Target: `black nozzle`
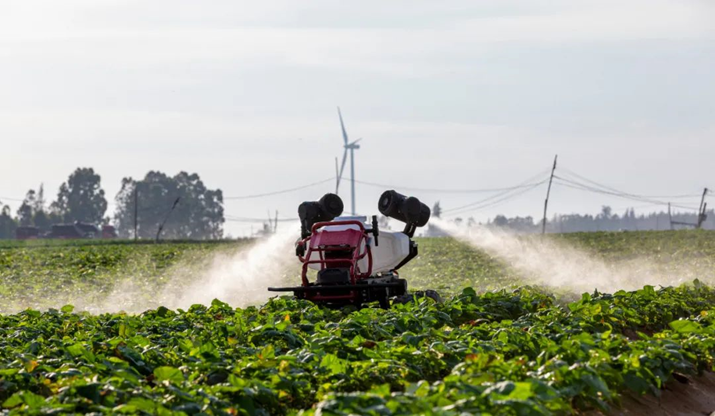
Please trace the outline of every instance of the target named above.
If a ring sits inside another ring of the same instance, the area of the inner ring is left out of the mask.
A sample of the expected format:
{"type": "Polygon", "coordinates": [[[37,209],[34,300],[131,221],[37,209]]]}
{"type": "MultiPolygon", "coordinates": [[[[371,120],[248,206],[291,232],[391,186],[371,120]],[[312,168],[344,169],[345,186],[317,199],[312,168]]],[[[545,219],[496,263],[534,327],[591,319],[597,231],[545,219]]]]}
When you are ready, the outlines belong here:
{"type": "Polygon", "coordinates": [[[329,193],[323,196],[319,201],[320,205],[326,214],[332,217],[327,221],[329,221],[341,215],[344,209],[344,205],[342,200],[337,194],[329,193]]]}
{"type": "Polygon", "coordinates": [[[398,220],[407,224],[409,228],[422,227],[428,223],[431,213],[429,207],[422,203],[415,197],[407,197],[393,190],[389,190],[384,192],[380,198],[378,206],[380,212],[386,216],[398,220]]]}
{"type": "Polygon", "coordinates": [[[319,201],[308,201],[301,203],[298,209],[299,219],[300,217],[303,238],[307,237],[310,233],[312,228],[315,223],[322,222],[331,221],[342,214],[344,207],[343,202],[339,196],[335,194],[329,193],[322,197],[319,201]]]}

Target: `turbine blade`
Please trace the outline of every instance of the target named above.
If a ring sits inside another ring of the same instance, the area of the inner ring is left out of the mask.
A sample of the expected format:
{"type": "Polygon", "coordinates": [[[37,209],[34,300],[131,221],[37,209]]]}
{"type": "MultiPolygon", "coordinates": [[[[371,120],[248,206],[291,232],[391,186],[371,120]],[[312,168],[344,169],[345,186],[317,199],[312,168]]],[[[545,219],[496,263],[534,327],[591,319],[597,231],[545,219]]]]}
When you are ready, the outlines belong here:
{"type": "Polygon", "coordinates": [[[338,109],[339,117],[340,121],[345,146],[346,145],[348,144],[348,138],[341,113],[339,106],[338,109]]]}
{"type": "Polygon", "coordinates": [[[353,142],[351,144],[350,142],[350,146],[354,145],[361,141],[363,139],[361,138],[358,139],[353,142]]]}
{"type": "Polygon", "coordinates": [[[346,163],[348,154],[348,149],[346,148],[344,152],[344,153],[341,166],[340,173],[338,177],[339,178],[338,181],[340,181],[342,177],[346,163]]]}
{"type": "Polygon", "coordinates": [[[338,157],[336,157],[335,160],[335,167],[336,179],[336,183],[335,194],[337,195],[338,193],[340,181],[339,171],[338,162],[338,157]]]}

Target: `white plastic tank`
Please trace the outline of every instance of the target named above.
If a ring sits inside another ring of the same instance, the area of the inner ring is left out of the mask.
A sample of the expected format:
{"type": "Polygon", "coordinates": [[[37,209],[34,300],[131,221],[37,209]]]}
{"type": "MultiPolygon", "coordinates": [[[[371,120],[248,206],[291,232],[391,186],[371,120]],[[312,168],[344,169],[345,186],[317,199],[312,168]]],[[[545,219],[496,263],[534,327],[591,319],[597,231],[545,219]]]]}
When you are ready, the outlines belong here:
{"type": "MultiPolygon", "coordinates": [[[[386,272],[391,270],[403,261],[410,253],[410,238],[402,232],[398,232],[387,230],[380,230],[378,238],[378,245],[375,246],[374,236],[369,235],[368,242],[372,252],[373,262],[373,275],[379,272],[386,272]]],[[[353,220],[362,222],[367,230],[371,230],[372,226],[364,216],[346,216],[336,218],[332,221],[346,221],[353,220]]],[[[319,232],[333,232],[348,229],[354,229],[359,230],[358,225],[336,225],[323,227],[319,232]]],[[[367,257],[357,263],[361,272],[367,271],[367,257]]],[[[311,264],[309,267],[316,270],[320,269],[320,264],[311,264]]],[[[318,253],[313,253],[310,260],[319,260],[318,253]]],[[[364,249],[365,248],[361,248],[361,253],[364,249]]]]}

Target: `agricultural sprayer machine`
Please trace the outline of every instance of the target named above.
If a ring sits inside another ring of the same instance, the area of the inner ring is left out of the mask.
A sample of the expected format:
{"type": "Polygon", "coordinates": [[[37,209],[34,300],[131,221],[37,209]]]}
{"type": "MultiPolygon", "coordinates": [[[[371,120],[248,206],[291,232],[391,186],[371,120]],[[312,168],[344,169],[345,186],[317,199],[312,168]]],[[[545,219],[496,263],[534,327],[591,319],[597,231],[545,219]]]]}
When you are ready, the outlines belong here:
{"type": "MultiPolygon", "coordinates": [[[[406,228],[400,232],[379,229],[377,216],[372,216],[369,222],[367,217],[355,216],[342,216],[343,202],[337,194],[325,194],[319,201],[303,202],[298,209],[301,225],[301,238],[296,245],[296,254],[302,265],[300,286],[273,288],[267,290],[277,292],[293,292],[296,297],[331,306],[354,305],[359,307],[366,302],[379,302],[381,307],[388,308],[391,297],[400,301],[410,297],[407,292],[407,281],[399,276],[398,270],[418,255],[418,245],[412,239],[417,228],[425,226],[430,218],[430,209],[414,197],[407,197],[392,190],[383,193],[378,202],[379,211],[385,216],[403,222],[406,228]]],[[[438,299],[436,292],[428,291],[428,296],[438,299]]]]}

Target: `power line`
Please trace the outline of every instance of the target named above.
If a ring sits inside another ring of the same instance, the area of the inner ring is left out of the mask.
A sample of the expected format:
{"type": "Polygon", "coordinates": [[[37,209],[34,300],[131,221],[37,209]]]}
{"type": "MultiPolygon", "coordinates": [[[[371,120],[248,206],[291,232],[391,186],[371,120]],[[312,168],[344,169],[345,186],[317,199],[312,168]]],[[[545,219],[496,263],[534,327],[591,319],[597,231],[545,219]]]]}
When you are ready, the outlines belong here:
{"type": "Polygon", "coordinates": [[[642,195],[625,192],[603,184],[597,182],[587,178],[572,171],[566,168],[561,167],[558,171],[563,171],[570,175],[575,176],[576,178],[601,188],[614,192],[625,195],[641,198],[654,198],[677,199],[691,198],[696,197],[700,197],[701,193],[686,194],[676,195],[642,195]]]}
{"type": "Polygon", "coordinates": [[[496,192],[509,191],[517,189],[529,187],[531,184],[511,186],[512,187],[494,188],[472,189],[447,189],[425,188],[417,188],[404,186],[384,184],[364,181],[355,180],[356,183],[386,189],[393,189],[405,191],[409,191],[431,193],[463,194],[476,193],[483,193],[496,192]]]}
{"type": "MultiPolygon", "coordinates": [[[[630,200],[664,206],[668,205],[668,202],[653,199],[636,195],[625,193],[618,191],[611,191],[597,188],[581,183],[557,176],[555,176],[558,185],[584,191],[608,195],[630,200]]],[[[697,208],[676,204],[671,204],[671,206],[683,209],[697,210],[697,208]]]]}
{"type": "Polygon", "coordinates": [[[450,212],[449,215],[453,216],[493,207],[515,198],[530,191],[547,182],[548,179],[545,179],[537,183],[533,184],[528,188],[524,188],[504,195],[500,198],[491,201],[487,201],[490,199],[494,199],[494,197],[489,198],[484,200],[485,203],[460,210],[450,212]]]}
{"type": "Polygon", "coordinates": [[[296,191],[308,188],[329,182],[334,181],[336,178],[328,178],[323,180],[305,185],[287,189],[276,191],[258,194],[239,196],[224,197],[223,200],[239,200],[259,198],[264,197],[282,194],[296,191]]]}
{"type": "MultiPolygon", "coordinates": [[[[261,218],[239,217],[223,215],[226,221],[234,222],[255,223],[260,223],[268,221],[266,218],[261,218]]],[[[279,222],[293,222],[300,220],[297,218],[288,218],[286,219],[280,218],[276,220],[279,222]]],[[[275,219],[271,219],[271,221],[275,221],[275,219]]]]}
{"type": "Polygon", "coordinates": [[[478,201],[457,207],[443,210],[442,213],[448,213],[458,211],[475,206],[477,206],[515,191],[519,189],[525,189],[529,190],[545,182],[548,178],[535,183],[529,183],[531,182],[547,173],[550,170],[544,170],[529,178],[515,186],[507,189],[507,190],[496,194],[478,201]]]}
{"type": "MultiPolygon", "coordinates": [[[[656,205],[668,205],[668,202],[654,199],[648,197],[616,191],[605,190],[586,185],[578,182],[556,176],[556,178],[564,182],[559,185],[576,189],[614,196],[639,202],[650,203],[656,205]]],[[[672,204],[672,206],[688,209],[696,209],[694,208],[683,205],[672,204]]]]}

